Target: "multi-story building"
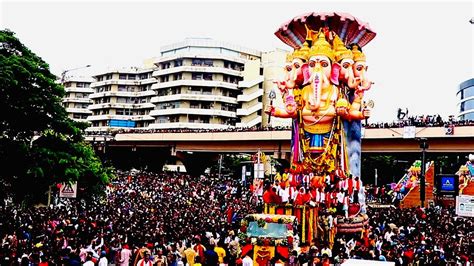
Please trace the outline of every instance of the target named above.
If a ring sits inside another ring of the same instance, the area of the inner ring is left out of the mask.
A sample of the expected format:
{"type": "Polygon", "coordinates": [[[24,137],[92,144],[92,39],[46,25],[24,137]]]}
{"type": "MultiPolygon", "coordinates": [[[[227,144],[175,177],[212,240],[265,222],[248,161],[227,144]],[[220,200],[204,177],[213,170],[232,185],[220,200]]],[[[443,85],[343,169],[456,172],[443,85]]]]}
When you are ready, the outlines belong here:
{"type": "Polygon", "coordinates": [[[151,90],[152,84],[157,81],[152,77],[153,69],[151,68],[142,69],[136,68],[113,70],[94,75],[95,81],[91,84],[91,88],[95,91],[89,96],[93,103],[88,107],[93,114],[87,118],[91,125],[86,131],[108,131],[114,128],[143,128],[148,126],[154,119],[149,115],[154,106],[150,101],[155,94],[155,91],[151,90]]]}
{"type": "Polygon", "coordinates": [[[83,122],[87,122],[87,117],[91,115],[92,113],[88,108],[92,102],[89,98],[89,96],[94,90],[90,88],[90,84],[94,81],[91,77],[67,77],[61,81],[65,89],[66,93],[62,101],[63,105],[67,112],[69,117],[74,120],[83,122]]]}
{"type": "MultiPolygon", "coordinates": [[[[284,106],[282,96],[275,82],[280,81],[284,78],[285,73],[284,69],[286,60],[286,55],[290,52],[285,50],[279,49],[275,49],[277,50],[262,53],[262,61],[264,81],[264,91],[263,104],[267,109],[270,104],[269,94],[273,89],[276,97],[272,101],[272,106],[284,106]]],[[[281,118],[275,117],[271,117],[269,123],[268,114],[264,113],[263,120],[263,125],[276,127],[277,126],[291,126],[291,119],[281,118]]]]}
{"type": "Polygon", "coordinates": [[[474,120],[474,78],[472,78],[461,83],[457,92],[459,110],[458,119],[461,120],[474,120]]]}
{"type": "Polygon", "coordinates": [[[151,101],[157,106],[149,113],[155,120],[149,127],[154,128],[225,128],[234,126],[241,127],[250,127],[260,125],[262,121],[262,116],[263,75],[261,65],[261,53],[258,51],[209,39],[190,38],[185,41],[161,47],[161,57],[155,61],[157,68],[152,75],[157,79],[157,83],[152,85],[152,89],[158,93],[151,101]]]}

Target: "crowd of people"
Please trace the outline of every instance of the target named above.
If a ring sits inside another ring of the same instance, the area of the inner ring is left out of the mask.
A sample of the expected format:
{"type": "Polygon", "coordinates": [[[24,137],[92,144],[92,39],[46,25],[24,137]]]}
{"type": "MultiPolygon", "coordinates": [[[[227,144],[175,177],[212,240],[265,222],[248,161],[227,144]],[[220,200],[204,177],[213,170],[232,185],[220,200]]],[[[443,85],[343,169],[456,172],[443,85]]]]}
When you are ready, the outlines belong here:
{"type": "MultiPolygon", "coordinates": [[[[250,213],[259,212],[249,188],[234,179],[220,179],[211,175],[195,177],[177,173],[119,172],[116,179],[107,188],[104,196],[89,200],[74,199],[61,201],[51,206],[39,208],[18,206],[5,199],[0,207],[0,231],[2,239],[0,251],[0,265],[103,265],[112,264],[140,266],[145,265],[218,265],[222,263],[230,265],[251,265],[252,254],[241,250],[238,238],[241,218],[250,213]]],[[[453,209],[434,206],[428,208],[402,209],[393,207],[375,208],[368,206],[369,223],[361,233],[337,234],[331,246],[324,242],[301,243],[289,256],[286,265],[320,265],[339,264],[348,258],[387,261],[393,261],[398,265],[445,265],[449,262],[472,263],[474,246],[473,239],[474,220],[456,216],[453,209]]],[[[368,190],[370,200],[382,197],[387,192],[368,190]]],[[[325,206],[321,205],[321,215],[325,215],[325,206]]]]}
{"type": "MultiPolygon", "coordinates": [[[[264,126],[242,127],[233,127],[213,129],[176,128],[157,129],[151,128],[127,128],[129,129],[122,128],[110,131],[110,133],[97,131],[89,131],[85,133],[88,135],[93,136],[108,135],[115,136],[116,134],[133,133],[208,133],[231,132],[243,132],[266,131],[284,131],[291,130],[291,125],[286,126],[264,126]]],[[[421,115],[417,116],[412,116],[389,123],[385,122],[377,123],[363,123],[365,128],[401,128],[406,126],[427,127],[438,127],[461,126],[474,126],[474,121],[470,120],[456,120],[452,115],[448,120],[444,120],[440,115],[421,115]]]]}
{"type": "Polygon", "coordinates": [[[79,265],[93,260],[97,266],[102,256],[109,262],[124,265],[136,265],[139,258],[136,251],[146,248],[153,257],[154,265],[176,265],[181,260],[189,246],[198,244],[202,241],[202,249],[198,249],[200,258],[204,258],[203,249],[214,250],[215,246],[222,246],[230,242],[235,243],[233,227],[239,226],[235,223],[242,215],[255,212],[255,206],[249,203],[250,196],[248,190],[244,190],[238,183],[232,180],[219,180],[213,176],[192,177],[174,173],[156,173],[139,172],[134,175],[129,172],[118,172],[118,178],[107,188],[105,197],[92,201],[76,200],[63,201],[57,205],[44,208],[20,208],[5,200],[1,207],[0,212],[2,243],[0,251],[1,265],[19,265],[13,262],[40,264],[48,261],[51,265],[79,265]],[[165,260],[168,264],[158,263],[165,260]]]}
{"type": "MultiPolygon", "coordinates": [[[[111,135],[131,133],[209,133],[232,132],[244,132],[267,131],[282,131],[291,130],[291,126],[254,126],[252,127],[239,127],[217,128],[210,129],[200,128],[199,129],[193,128],[168,128],[164,129],[146,128],[130,128],[126,129],[122,128],[111,132],[111,135]]],[[[90,135],[99,135],[108,134],[108,133],[97,131],[88,131],[87,134],[90,135]]]]}
{"type": "Polygon", "coordinates": [[[385,122],[383,123],[368,123],[363,126],[366,128],[401,128],[406,126],[425,127],[438,127],[461,126],[474,126],[474,121],[470,120],[455,120],[453,116],[449,116],[448,120],[444,120],[440,115],[421,115],[419,116],[411,116],[407,118],[397,120],[390,123],[385,122]]]}

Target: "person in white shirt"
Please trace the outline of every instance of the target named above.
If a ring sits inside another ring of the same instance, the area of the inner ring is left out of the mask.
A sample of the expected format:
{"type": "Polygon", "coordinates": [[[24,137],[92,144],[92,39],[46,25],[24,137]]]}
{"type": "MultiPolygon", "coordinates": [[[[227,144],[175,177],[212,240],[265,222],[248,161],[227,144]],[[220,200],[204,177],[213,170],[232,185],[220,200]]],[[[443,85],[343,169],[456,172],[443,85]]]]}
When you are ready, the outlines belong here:
{"type": "Polygon", "coordinates": [[[327,254],[326,255],[330,258],[332,258],[332,252],[330,248],[328,247],[326,247],[321,250],[321,255],[327,254]]]}
{"type": "Polygon", "coordinates": [[[93,255],[92,252],[87,252],[87,256],[85,260],[87,261],[82,265],[85,266],[94,266],[94,262],[92,260],[93,255]]]}
{"type": "Polygon", "coordinates": [[[106,266],[108,265],[108,261],[106,257],[106,251],[101,251],[100,260],[99,258],[98,266],[106,266]]]}
{"type": "Polygon", "coordinates": [[[138,261],[139,262],[135,265],[138,266],[153,266],[153,264],[151,260],[150,259],[150,254],[149,252],[145,252],[144,255],[144,257],[138,261]]]}
{"type": "Polygon", "coordinates": [[[281,197],[282,201],[282,203],[287,203],[289,200],[289,187],[280,187],[279,192],[278,190],[278,195],[281,197]]]}
{"type": "Polygon", "coordinates": [[[253,261],[251,257],[249,255],[249,251],[245,256],[243,260],[242,261],[242,266],[251,266],[253,265],[253,261]]]}

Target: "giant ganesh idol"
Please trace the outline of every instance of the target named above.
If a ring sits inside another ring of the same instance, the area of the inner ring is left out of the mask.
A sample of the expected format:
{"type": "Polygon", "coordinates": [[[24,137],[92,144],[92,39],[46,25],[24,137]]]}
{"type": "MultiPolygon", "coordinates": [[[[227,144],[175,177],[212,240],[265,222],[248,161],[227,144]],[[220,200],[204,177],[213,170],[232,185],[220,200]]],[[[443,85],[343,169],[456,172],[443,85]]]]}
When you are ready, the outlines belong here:
{"type": "Polygon", "coordinates": [[[282,25],[276,32],[277,37],[294,49],[287,57],[285,68],[286,74],[276,83],[283,100],[283,106],[269,106],[266,110],[269,116],[292,119],[291,162],[291,179],[296,181],[288,182],[298,190],[300,186],[314,193],[313,200],[320,206],[327,210],[335,210],[337,233],[356,232],[362,231],[367,223],[367,217],[365,213],[365,198],[360,174],[361,121],[369,118],[373,102],[366,103],[364,95],[371,87],[373,83],[367,76],[366,56],[361,48],[375,37],[375,33],[366,24],[346,13],[325,13],[311,13],[297,17],[282,25]],[[308,182],[297,182],[299,181],[312,179],[308,182]]]}

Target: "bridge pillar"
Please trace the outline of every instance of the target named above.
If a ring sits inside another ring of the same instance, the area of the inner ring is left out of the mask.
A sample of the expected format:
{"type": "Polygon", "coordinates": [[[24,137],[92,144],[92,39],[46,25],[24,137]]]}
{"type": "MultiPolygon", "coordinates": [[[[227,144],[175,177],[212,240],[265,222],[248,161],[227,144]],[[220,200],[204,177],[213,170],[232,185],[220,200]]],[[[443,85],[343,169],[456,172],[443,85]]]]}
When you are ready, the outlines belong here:
{"type": "Polygon", "coordinates": [[[188,174],[194,176],[198,176],[204,173],[205,169],[209,167],[218,160],[219,154],[215,153],[195,152],[191,153],[187,152],[177,151],[175,156],[180,159],[184,165],[188,174]]]}

